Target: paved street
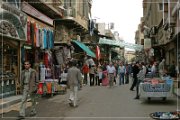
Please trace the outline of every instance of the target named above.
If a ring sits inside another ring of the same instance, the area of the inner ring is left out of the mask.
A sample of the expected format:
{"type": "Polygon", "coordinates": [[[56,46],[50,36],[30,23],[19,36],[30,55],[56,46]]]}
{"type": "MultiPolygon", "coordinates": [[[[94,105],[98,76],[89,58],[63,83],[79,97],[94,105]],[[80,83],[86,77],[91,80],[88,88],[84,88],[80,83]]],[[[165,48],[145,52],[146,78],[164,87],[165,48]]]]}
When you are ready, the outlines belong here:
{"type": "MultiPolygon", "coordinates": [[[[135,96],[136,91],[131,91],[129,90],[130,86],[130,84],[126,84],[126,85],[119,86],[115,86],[112,88],[107,87],[103,86],[92,86],[94,87],[84,86],[83,88],[79,93],[79,105],[77,108],[73,108],[69,106],[67,101],[68,97],[68,93],[64,95],[56,95],[52,97],[46,98],[40,98],[37,109],[38,113],[35,119],[40,119],[47,120],[51,119],[56,120],[67,120],[71,119],[76,120],[82,119],[83,120],[90,120],[95,119],[100,120],[98,119],[107,120],[115,119],[122,120],[127,120],[138,119],[136,120],[143,119],[141,120],[151,119],[148,114],[150,113],[158,111],[175,111],[177,108],[177,98],[174,96],[173,98],[169,98],[165,101],[163,101],[159,98],[153,99],[150,101],[142,99],[138,100],[133,99],[135,96]]],[[[16,105],[11,111],[4,114],[3,113],[3,118],[6,119],[15,119],[18,115],[18,105],[16,105]]],[[[32,117],[28,117],[25,119],[29,119],[32,117]]],[[[27,112],[27,114],[29,110],[28,108],[27,112]]],[[[29,114],[26,115],[29,116],[29,114]]]]}

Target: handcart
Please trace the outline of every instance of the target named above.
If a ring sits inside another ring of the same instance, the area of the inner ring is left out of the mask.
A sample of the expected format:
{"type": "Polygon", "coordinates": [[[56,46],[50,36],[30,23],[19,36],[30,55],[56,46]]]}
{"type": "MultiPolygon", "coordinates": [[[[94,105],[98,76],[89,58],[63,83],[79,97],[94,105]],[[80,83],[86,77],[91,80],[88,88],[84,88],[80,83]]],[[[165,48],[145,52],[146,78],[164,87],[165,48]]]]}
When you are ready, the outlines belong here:
{"type": "Polygon", "coordinates": [[[172,97],[173,95],[173,81],[170,79],[163,80],[159,78],[145,78],[145,80],[144,81],[140,83],[139,88],[139,94],[141,98],[148,98],[146,99],[151,100],[151,98],[162,98],[162,100],[166,100],[168,97],[172,97]]]}

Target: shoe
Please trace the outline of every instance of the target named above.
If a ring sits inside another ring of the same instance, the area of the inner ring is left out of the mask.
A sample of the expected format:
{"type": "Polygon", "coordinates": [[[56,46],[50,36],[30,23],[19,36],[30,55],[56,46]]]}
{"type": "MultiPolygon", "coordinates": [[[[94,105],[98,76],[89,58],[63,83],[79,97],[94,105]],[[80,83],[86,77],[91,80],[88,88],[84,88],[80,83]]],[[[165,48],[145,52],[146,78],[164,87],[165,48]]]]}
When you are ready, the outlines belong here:
{"type": "Polygon", "coordinates": [[[131,89],[129,90],[133,91],[135,90],[131,89]]]}
{"type": "Polygon", "coordinates": [[[72,106],[75,108],[79,106],[77,105],[72,106]]]}
{"type": "Polygon", "coordinates": [[[25,119],[25,116],[23,116],[19,115],[17,120],[20,120],[25,119]]]}
{"type": "Polygon", "coordinates": [[[70,108],[71,107],[75,107],[73,105],[73,103],[69,103],[70,108]]]}
{"type": "Polygon", "coordinates": [[[31,117],[36,116],[36,113],[30,113],[30,115],[31,117]]]}
{"type": "Polygon", "coordinates": [[[139,97],[135,97],[134,99],[139,99],[139,97]]]}

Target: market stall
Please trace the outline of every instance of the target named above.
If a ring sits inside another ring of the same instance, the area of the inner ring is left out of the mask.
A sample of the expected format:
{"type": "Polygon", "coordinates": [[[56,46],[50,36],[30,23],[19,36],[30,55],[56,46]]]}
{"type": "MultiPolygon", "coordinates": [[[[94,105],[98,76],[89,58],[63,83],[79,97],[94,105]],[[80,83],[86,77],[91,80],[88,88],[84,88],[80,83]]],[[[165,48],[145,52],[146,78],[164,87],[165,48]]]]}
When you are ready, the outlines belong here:
{"type": "Polygon", "coordinates": [[[171,97],[172,96],[173,88],[172,90],[173,86],[173,80],[172,80],[168,77],[162,79],[158,78],[145,78],[143,82],[140,83],[139,88],[140,91],[139,92],[141,98],[148,98],[149,101],[152,98],[163,98],[161,99],[166,100],[167,97],[171,97]]]}
{"type": "Polygon", "coordinates": [[[47,95],[48,94],[52,96],[55,94],[64,94],[66,91],[66,87],[67,89],[66,85],[64,85],[58,84],[58,79],[47,79],[43,81],[38,84],[38,89],[37,93],[41,95],[47,95]]]}

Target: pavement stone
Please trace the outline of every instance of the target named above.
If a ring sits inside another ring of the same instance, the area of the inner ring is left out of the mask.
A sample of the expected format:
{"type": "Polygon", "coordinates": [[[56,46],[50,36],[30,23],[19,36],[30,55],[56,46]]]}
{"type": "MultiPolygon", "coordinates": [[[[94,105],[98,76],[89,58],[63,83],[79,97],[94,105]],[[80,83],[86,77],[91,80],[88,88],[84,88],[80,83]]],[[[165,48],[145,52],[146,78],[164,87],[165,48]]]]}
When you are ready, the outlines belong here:
{"type": "MultiPolygon", "coordinates": [[[[11,109],[17,108],[17,107],[19,104],[21,100],[22,96],[23,95],[15,95],[17,96],[12,96],[0,99],[0,114],[6,112],[11,109]]],[[[180,88],[178,88],[174,90],[174,94],[179,97],[180,97],[180,88]]]]}

